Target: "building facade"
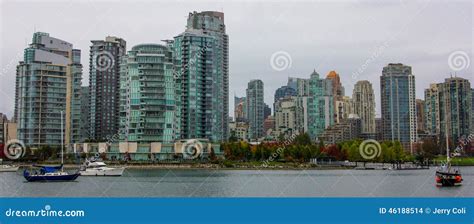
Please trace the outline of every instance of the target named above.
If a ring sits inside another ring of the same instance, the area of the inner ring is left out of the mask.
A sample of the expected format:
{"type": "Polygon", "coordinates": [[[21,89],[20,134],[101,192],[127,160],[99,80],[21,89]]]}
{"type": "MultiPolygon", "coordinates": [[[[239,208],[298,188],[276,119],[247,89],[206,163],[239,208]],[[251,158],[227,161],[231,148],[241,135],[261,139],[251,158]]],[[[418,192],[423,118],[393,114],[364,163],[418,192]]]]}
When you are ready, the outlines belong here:
{"type": "Polygon", "coordinates": [[[26,146],[39,147],[47,145],[52,146],[60,146],[63,132],[64,130],[64,142],[68,148],[75,142],[80,140],[81,85],[82,79],[82,67],[80,59],[81,51],[73,48],[73,45],[63,40],[52,37],[47,33],[35,32],[33,36],[32,42],[29,47],[24,50],[24,60],[17,66],[15,94],[15,116],[18,129],[18,139],[24,142],[26,146]],[[64,120],[64,124],[62,127],[60,122],[62,115],[64,120]]]}
{"type": "Polygon", "coordinates": [[[333,92],[332,88],[333,84],[331,79],[320,78],[319,74],[315,70],[311,75],[309,82],[308,109],[308,132],[310,136],[313,140],[317,141],[321,133],[328,127],[334,124],[334,109],[333,92]]]}
{"type": "Polygon", "coordinates": [[[94,139],[92,135],[91,136],[90,119],[90,95],[89,97],[90,90],[88,86],[82,86],[81,89],[81,137],[80,142],[84,142],[87,141],[94,139]]]}
{"type": "Polygon", "coordinates": [[[277,135],[284,134],[290,136],[298,131],[297,114],[298,113],[297,106],[297,97],[293,96],[288,96],[280,99],[275,103],[275,131],[279,134],[277,135]]]}
{"type": "Polygon", "coordinates": [[[389,64],[383,68],[382,75],[380,78],[381,92],[381,102],[383,129],[383,140],[400,141],[406,150],[409,150],[412,154],[414,151],[414,143],[416,143],[417,137],[416,105],[415,98],[415,78],[410,67],[402,64],[389,64]]]}
{"type": "Polygon", "coordinates": [[[456,144],[461,137],[466,138],[471,134],[472,110],[472,92],[469,80],[457,77],[446,78],[444,83],[431,84],[429,89],[425,89],[425,111],[424,115],[425,121],[425,129],[428,134],[436,135],[440,141],[445,143],[447,137],[451,145],[456,144]]]}
{"type": "Polygon", "coordinates": [[[176,114],[176,103],[177,99],[174,76],[173,51],[171,47],[158,44],[143,44],[134,46],[122,60],[121,71],[121,85],[120,89],[121,93],[120,128],[120,139],[124,141],[144,143],[157,142],[170,143],[176,141],[179,131],[179,120],[176,114]]]}
{"type": "Polygon", "coordinates": [[[250,139],[258,139],[264,137],[264,131],[263,127],[264,117],[264,83],[260,80],[251,80],[248,85],[246,92],[247,108],[247,116],[249,125],[249,129],[248,134],[250,139]]]}
{"type": "Polygon", "coordinates": [[[238,97],[234,96],[234,113],[235,121],[238,122],[245,122],[246,120],[246,98],[244,97],[238,97]]]}
{"type": "Polygon", "coordinates": [[[330,71],[325,78],[332,81],[332,94],[333,98],[334,118],[334,122],[337,123],[343,120],[343,115],[342,111],[338,109],[343,98],[345,94],[345,90],[343,86],[342,85],[339,74],[335,71],[330,71]]]}
{"type": "Polygon", "coordinates": [[[90,70],[89,89],[89,105],[90,135],[93,140],[106,140],[119,132],[119,123],[120,81],[120,67],[122,58],[126,53],[126,41],[117,37],[108,36],[103,40],[91,40],[92,44],[90,47],[89,72],[90,70]]]}
{"type": "Polygon", "coordinates": [[[221,12],[206,11],[190,13],[188,17],[186,31],[174,38],[173,44],[176,60],[176,65],[180,71],[175,75],[177,79],[177,88],[179,88],[180,102],[178,106],[180,110],[181,122],[181,138],[198,138],[209,139],[214,142],[226,140],[228,137],[228,113],[229,81],[228,36],[226,32],[224,21],[224,14],[221,12]]]}
{"type": "Polygon", "coordinates": [[[358,115],[362,122],[362,133],[375,133],[375,97],[371,82],[364,80],[362,81],[358,81],[355,85],[353,90],[352,99],[352,112],[358,115]]]}
{"type": "Polygon", "coordinates": [[[425,127],[424,129],[425,123],[424,119],[425,113],[425,105],[424,100],[420,99],[416,99],[416,103],[417,129],[417,133],[422,134],[425,132],[425,127]]]}

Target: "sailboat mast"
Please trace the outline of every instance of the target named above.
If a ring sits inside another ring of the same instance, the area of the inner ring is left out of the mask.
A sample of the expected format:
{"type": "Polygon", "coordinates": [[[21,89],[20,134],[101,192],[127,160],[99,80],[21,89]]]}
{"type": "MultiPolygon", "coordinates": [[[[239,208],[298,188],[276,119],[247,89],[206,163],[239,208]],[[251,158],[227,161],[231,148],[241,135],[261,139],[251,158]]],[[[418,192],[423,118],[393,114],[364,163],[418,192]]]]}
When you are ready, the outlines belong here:
{"type": "Polygon", "coordinates": [[[64,138],[63,133],[64,135],[63,130],[63,112],[65,111],[61,111],[61,163],[63,166],[64,162],[63,154],[64,142],[63,144],[64,139],[62,138],[64,138]]]}

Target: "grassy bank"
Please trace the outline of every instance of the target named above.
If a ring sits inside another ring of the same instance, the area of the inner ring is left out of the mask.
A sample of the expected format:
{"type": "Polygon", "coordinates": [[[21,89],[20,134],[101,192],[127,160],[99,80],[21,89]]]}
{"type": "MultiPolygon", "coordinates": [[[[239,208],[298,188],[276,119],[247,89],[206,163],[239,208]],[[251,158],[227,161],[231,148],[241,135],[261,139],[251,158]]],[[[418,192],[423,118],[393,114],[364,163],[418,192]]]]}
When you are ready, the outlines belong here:
{"type": "MultiPolygon", "coordinates": [[[[461,166],[474,166],[474,157],[456,157],[451,159],[451,163],[452,165],[461,166]]],[[[441,163],[446,161],[446,157],[441,156],[436,158],[433,160],[437,163],[441,163]]]]}

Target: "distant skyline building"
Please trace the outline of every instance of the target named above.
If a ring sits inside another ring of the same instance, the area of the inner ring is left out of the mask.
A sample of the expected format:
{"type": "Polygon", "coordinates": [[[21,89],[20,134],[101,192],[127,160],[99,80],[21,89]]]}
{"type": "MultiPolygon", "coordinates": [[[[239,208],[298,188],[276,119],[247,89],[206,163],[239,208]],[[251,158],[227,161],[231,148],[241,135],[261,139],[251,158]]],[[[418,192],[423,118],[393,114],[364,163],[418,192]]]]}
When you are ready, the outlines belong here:
{"type": "Polygon", "coordinates": [[[246,120],[246,97],[240,97],[234,96],[234,118],[235,122],[245,122],[246,120]]]}
{"type": "Polygon", "coordinates": [[[297,123],[297,112],[298,114],[297,105],[297,97],[293,96],[287,96],[280,99],[275,103],[275,130],[279,135],[284,134],[290,136],[298,130],[297,123]]]}
{"type": "Polygon", "coordinates": [[[266,119],[271,115],[272,111],[270,107],[265,103],[264,104],[264,119],[266,119]]]}
{"type": "Polygon", "coordinates": [[[4,128],[4,124],[8,122],[8,120],[6,116],[7,115],[5,115],[1,113],[0,114],[0,144],[6,144],[7,141],[5,141],[4,132],[5,134],[4,128]]]}
{"type": "Polygon", "coordinates": [[[226,29],[224,21],[224,13],[211,11],[189,13],[185,32],[175,37],[173,45],[176,56],[176,65],[180,70],[177,74],[180,102],[179,106],[181,121],[181,138],[185,139],[192,138],[201,138],[208,139],[214,142],[227,140],[228,136],[229,78],[229,38],[226,33],[226,29]]]}
{"type": "Polygon", "coordinates": [[[246,92],[247,108],[247,115],[249,126],[249,130],[248,132],[249,138],[254,140],[259,138],[264,137],[264,131],[263,127],[264,117],[264,83],[260,80],[251,80],[248,85],[246,92]]]}
{"type": "Polygon", "coordinates": [[[403,144],[404,148],[409,150],[413,155],[414,149],[414,144],[417,140],[416,102],[415,99],[415,79],[411,67],[399,63],[397,64],[391,63],[384,67],[380,78],[381,94],[381,102],[383,129],[383,139],[391,141],[399,141],[403,144]]]}
{"type": "Polygon", "coordinates": [[[90,95],[89,97],[90,90],[88,86],[82,86],[81,89],[81,118],[80,122],[81,126],[80,132],[81,130],[81,137],[80,142],[84,142],[84,141],[92,139],[92,137],[90,131],[91,131],[90,124],[90,95]]]}
{"type": "Polygon", "coordinates": [[[374,91],[370,82],[366,80],[362,80],[357,82],[354,86],[352,97],[352,113],[358,115],[361,120],[362,124],[362,133],[375,133],[375,100],[374,91]]]}
{"type": "Polygon", "coordinates": [[[120,120],[119,116],[120,100],[120,67],[122,58],[126,53],[126,41],[120,38],[111,36],[107,36],[104,40],[92,40],[89,53],[89,69],[90,73],[89,86],[89,107],[90,137],[95,140],[106,140],[117,134],[119,130],[120,120]]]}
{"type": "Polygon", "coordinates": [[[345,90],[340,79],[340,78],[339,74],[335,71],[331,71],[327,74],[326,79],[331,80],[332,84],[332,94],[333,98],[334,118],[335,122],[337,123],[340,121],[342,121],[342,117],[341,117],[343,113],[340,110],[336,109],[341,104],[337,102],[341,102],[345,94],[345,90]],[[335,113],[337,112],[335,111],[339,112],[341,113],[335,113]]]}
{"type": "Polygon", "coordinates": [[[33,36],[32,42],[29,47],[24,50],[24,58],[17,67],[15,93],[15,115],[18,131],[18,139],[24,142],[26,146],[35,147],[48,146],[61,146],[62,132],[64,130],[64,144],[70,149],[72,144],[79,141],[81,137],[80,127],[82,67],[80,59],[82,52],[78,49],[74,49],[72,44],[60,39],[50,37],[48,33],[36,32],[33,36]],[[61,125],[61,115],[64,120],[63,128],[61,125]]]}
{"type": "Polygon", "coordinates": [[[296,91],[297,90],[292,87],[288,86],[281,86],[275,91],[274,98],[274,103],[281,99],[286,97],[289,96],[295,96],[297,95],[296,91]]]}
{"type": "Polygon", "coordinates": [[[333,93],[332,86],[333,88],[332,80],[328,79],[320,78],[319,74],[315,70],[311,75],[309,82],[308,114],[308,131],[310,136],[313,140],[317,140],[322,132],[328,127],[334,124],[334,108],[333,93]]]}
{"type": "Polygon", "coordinates": [[[472,115],[472,92],[469,80],[457,77],[446,78],[444,83],[431,84],[429,89],[425,89],[425,119],[426,129],[429,134],[437,135],[439,141],[445,142],[446,136],[448,137],[451,145],[456,145],[459,139],[463,137],[466,138],[470,135],[471,131],[472,115]]]}
{"type": "Polygon", "coordinates": [[[120,138],[124,141],[143,143],[157,142],[170,143],[177,139],[179,132],[179,116],[177,116],[176,104],[177,98],[174,78],[173,59],[173,52],[172,47],[158,44],[141,44],[133,47],[122,60],[121,71],[120,75],[121,79],[120,86],[121,101],[120,118],[120,138]]]}
{"type": "Polygon", "coordinates": [[[425,105],[424,100],[420,99],[416,99],[416,107],[417,125],[417,133],[424,133],[425,129],[425,123],[424,119],[425,113],[425,105]]]}

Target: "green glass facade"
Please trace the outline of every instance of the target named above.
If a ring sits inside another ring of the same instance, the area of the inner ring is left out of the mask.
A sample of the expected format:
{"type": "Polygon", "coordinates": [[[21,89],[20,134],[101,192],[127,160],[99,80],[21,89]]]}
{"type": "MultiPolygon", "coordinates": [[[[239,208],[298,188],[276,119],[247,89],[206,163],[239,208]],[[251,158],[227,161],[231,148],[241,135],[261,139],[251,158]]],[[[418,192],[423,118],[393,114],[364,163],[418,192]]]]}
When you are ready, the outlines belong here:
{"type": "Polygon", "coordinates": [[[196,12],[190,13],[188,17],[186,31],[174,38],[173,44],[176,57],[176,64],[177,70],[175,73],[180,99],[179,106],[181,120],[180,125],[181,134],[180,137],[184,139],[197,138],[201,138],[208,139],[214,142],[222,141],[228,139],[228,100],[229,96],[228,77],[228,37],[225,31],[224,18],[224,14],[220,12],[207,12],[196,12]]]}
{"type": "Polygon", "coordinates": [[[314,71],[311,75],[309,82],[309,96],[307,100],[308,108],[308,133],[313,140],[317,140],[326,128],[334,124],[334,110],[332,84],[332,80],[328,79],[322,79],[317,72],[314,71]]]}
{"type": "Polygon", "coordinates": [[[163,142],[168,143],[174,141],[177,134],[177,130],[175,125],[179,122],[176,115],[176,100],[175,83],[173,75],[173,50],[168,46],[156,44],[142,44],[133,47],[123,59],[120,74],[120,129],[120,139],[126,141],[143,143],[152,142],[163,142]]]}

